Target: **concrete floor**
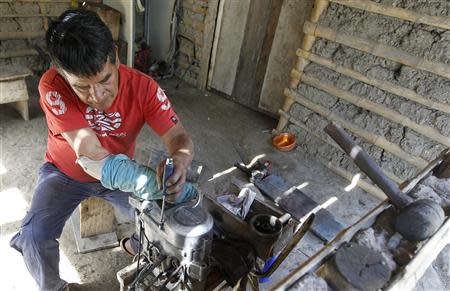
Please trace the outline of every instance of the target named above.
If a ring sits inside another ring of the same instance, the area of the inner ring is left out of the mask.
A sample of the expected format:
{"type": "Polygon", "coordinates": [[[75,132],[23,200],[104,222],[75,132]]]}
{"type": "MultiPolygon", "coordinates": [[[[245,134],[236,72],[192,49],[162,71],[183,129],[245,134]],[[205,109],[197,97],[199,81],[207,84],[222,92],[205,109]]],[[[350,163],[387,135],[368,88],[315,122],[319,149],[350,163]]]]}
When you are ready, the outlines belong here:
{"type": "MultiPolygon", "coordinates": [[[[237,170],[222,175],[216,175],[230,168],[236,160],[240,160],[240,155],[236,149],[249,159],[261,155],[272,162],[274,167],[290,182],[297,185],[307,183],[302,190],[319,203],[325,202],[331,197],[338,199],[327,208],[344,224],[351,224],[377,204],[378,200],[357,188],[348,192],[344,190],[348,182],[335,175],[312,158],[304,156],[300,150],[284,153],[279,152],[270,145],[270,132],[277,125],[275,120],[207,92],[202,92],[183,83],[176,89],[177,80],[165,80],[160,84],[171,100],[184,125],[191,134],[196,147],[196,160],[205,167],[199,183],[199,188],[208,195],[219,195],[229,190],[232,176],[243,177],[237,170]]],[[[30,114],[31,120],[27,122],[22,120],[17,112],[6,106],[1,104],[0,125],[1,146],[0,151],[0,233],[1,273],[2,290],[37,290],[24,265],[19,254],[8,247],[9,240],[19,227],[21,219],[29,207],[39,167],[42,163],[46,145],[47,130],[43,114],[39,107],[36,90],[31,90],[30,114]]],[[[68,281],[84,283],[86,290],[119,290],[115,272],[130,263],[130,259],[117,248],[78,255],[72,229],[67,223],[60,240],[61,252],[61,276],[68,281]]],[[[322,245],[314,235],[308,235],[295,251],[290,255],[289,260],[273,277],[280,277],[309,256],[322,245]]],[[[151,149],[163,149],[163,143],[146,127],[139,136],[137,155],[137,159],[142,161],[146,160],[151,149]]],[[[118,226],[118,236],[122,237],[132,232],[134,227],[132,223],[118,226]]],[[[36,88],[36,80],[30,81],[29,87],[36,88]]]]}

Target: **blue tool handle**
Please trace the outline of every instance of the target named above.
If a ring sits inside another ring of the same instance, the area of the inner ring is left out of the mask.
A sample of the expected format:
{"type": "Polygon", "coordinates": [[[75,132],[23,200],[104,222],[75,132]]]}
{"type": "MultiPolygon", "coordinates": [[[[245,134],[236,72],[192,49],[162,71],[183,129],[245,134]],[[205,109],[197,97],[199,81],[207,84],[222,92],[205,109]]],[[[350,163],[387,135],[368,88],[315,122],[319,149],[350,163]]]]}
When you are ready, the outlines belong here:
{"type": "Polygon", "coordinates": [[[163,174],[163,195],[167,194],[166,193],[166,183],[169,178],[173,175],[174,170],[173,159],[171,158],[167,158],[165,162],[163,174]]]}

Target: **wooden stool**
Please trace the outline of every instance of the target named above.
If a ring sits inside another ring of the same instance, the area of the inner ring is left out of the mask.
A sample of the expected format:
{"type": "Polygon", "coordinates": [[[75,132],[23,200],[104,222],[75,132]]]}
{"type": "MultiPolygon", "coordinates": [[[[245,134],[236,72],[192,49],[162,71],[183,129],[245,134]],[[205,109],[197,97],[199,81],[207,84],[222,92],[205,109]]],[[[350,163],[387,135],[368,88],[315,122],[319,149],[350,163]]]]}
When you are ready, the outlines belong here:
{"type": "Polygon", "coordinates": [[[8,103],[16,109],[20,113],[24,120],[29,120],[28,103],[29,96],[25,80],[25,77],[32,75],[30,70],[24,67],[19,67],[15,66],[11,67],[2,66],[0,69],[0,104],[8,103]]]}

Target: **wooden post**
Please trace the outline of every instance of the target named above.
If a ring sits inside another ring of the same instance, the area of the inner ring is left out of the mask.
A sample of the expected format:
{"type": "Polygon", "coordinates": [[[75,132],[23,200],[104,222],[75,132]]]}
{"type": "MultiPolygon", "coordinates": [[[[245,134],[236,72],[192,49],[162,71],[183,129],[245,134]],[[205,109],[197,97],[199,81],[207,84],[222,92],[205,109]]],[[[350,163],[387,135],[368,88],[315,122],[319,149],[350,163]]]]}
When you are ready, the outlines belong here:
{"type": "MultiPolygon", "coordinates": [[[[309,64],[309,60],[302,58],[298,58],[295,65],[293,70],[291,71],[291,75],[290,88],[297,88],[299,84],[301,76],[305,67],[309,64]]],[[[329,4],[329,0],[315,0],[314,4],[311,11],[309,19],[310,19],[311,23],[316,23],[319,19],[321,14],[325,11],[329,4]]],[[[314,35],[309,34],[305,34],[302,41],[301,48],[306,51],[311,50],[316,38],[314,35]]],[[[288,122],[283,115],[280,115],[279,121],[275,130],[274,129],[274,134],[279,133],[286,126],[288,122]]],[[[286,96],[283,106],[283,111],[288,112],[293,103],[293,100],[286,96]]]]}
{"type": "Polygon", "coordinates": [[[328,0],[316,0],[312,9],[309,20],[314,23],[318,22],[319,19],[324,10],[328,7],[330,1],[328,0]]]}
{"type": "Polygon", "coordinates": [[[219,0],[209,0],[205,18],[204,22],[203,39],[204,44],[201,50],[200,71],[198,77],[198,88],[203,90],[206,89],[208,77],[208,74],[212,52],[212,49],[214,37],[214,33],[216,25],[216,21],[219,3],[219,0]]]}

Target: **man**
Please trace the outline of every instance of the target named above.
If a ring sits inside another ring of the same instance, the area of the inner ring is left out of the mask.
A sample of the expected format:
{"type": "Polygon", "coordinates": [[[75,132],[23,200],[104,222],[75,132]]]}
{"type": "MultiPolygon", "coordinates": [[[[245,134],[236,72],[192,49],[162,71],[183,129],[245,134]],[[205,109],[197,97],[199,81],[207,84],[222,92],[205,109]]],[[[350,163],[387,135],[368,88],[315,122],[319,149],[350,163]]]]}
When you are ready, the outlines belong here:
{"type": "MultiPolygon", "coordinates": [[[[42,77],[39,84],[40,104],[45,114],[48,127],[48,142],[45,157],[46,163],[41,167],[37,184],[29,211],[23,220],[20,231],[11,239],[11,246],[22,253],[28,269],[41,290],[68,290],[68,284],[59,277],[59,245],[57,241],[68,218],[82,200],[95,196],[108,200],[125,213],[132,215],[131,208],[128,204],[128,191],[149,199],[162,198],[162,193],[157,184],[156,174],[150,169],[131,160],[135,150],[137,136],[146,122],[161,137],[173,159],[174,172],[166,184],[167,202],[179,202],[191,198],[197,194],[190,184],[185,184],[186,171],[193,158],[193,143],[178,118],[164,92],[150,77],[119,63],[118,54],[109,30],[94,12],[83,10],[68,10],[52,23],[46,34],[46,43],[54,65],[42,77]]],[[[135,235],[123,245],[127,252],[135,253],[138,241],[135,235]]]]}

